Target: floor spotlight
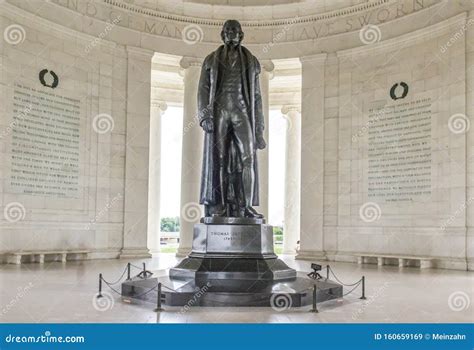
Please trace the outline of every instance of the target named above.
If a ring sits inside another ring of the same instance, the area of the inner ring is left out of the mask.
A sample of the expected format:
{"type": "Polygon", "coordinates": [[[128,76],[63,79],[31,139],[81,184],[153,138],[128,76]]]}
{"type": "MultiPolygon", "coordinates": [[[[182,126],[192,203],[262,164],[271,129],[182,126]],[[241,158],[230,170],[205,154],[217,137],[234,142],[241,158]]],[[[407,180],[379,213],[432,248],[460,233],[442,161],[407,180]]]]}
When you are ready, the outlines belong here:
{"type": "Polygon", "coordinates": [[[316,280],[321,279],[322,279],[322,276],[317,272],[322,270],[322,265],[317,264],[312,262],[311,267],[314,270],[307,275],[307,276],[311,278],[316,280]]]}

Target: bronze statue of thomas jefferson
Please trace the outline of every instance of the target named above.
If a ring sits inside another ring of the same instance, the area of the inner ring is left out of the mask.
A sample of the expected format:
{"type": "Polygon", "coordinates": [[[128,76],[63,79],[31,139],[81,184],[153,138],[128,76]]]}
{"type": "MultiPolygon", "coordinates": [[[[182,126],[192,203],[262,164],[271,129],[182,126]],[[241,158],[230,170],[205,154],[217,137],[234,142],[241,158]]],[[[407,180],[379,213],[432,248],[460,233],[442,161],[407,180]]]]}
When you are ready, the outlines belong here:
{"type": "Polygon", "coordinates": [[[259,82],[260,65],[257,59],[241,43],[244,36],[240,23],[235,20],[227,20],[224,25],[221,34],[224,44],[207,56],[203,63],[198,90],[198,110],[199,122],[205,133],[203,164],[201,179],[200,203],[205,205],[205,216],[263,218],[253,207],[259,204],[258,170],[256,153],[257,149],[264,149],[266,145],[263,135],[265,126],[259,82]]]}

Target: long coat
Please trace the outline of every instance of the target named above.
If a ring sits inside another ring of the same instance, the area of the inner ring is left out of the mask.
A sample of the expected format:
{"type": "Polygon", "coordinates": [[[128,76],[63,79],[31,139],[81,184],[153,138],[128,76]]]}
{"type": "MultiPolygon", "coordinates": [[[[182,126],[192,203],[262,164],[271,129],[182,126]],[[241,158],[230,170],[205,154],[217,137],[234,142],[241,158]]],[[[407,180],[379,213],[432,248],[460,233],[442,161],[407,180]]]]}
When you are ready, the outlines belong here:
{"type": "MultiPolygon", "coordinates": [[[[242,46],[239,46],[242,71],[242,75],[243,89],[248,107],[255,145],[256,127],[259,125],[262,131],[264,127],[264,117],[262,109],[262,100],[260,91],[259,76],[261,70],[260,65],[256,57],[251,54],[249,50],[242,46]]],[[[199,123],[202,124],[203,120],[213,118],[214,116],[214,102],[216,94],[218,94],[217,87],[220,63],[225,58],[226,52],[226,48],[223,44],[215,51],[208,55],[204,61],[202,66],[198,90],[198,111],[199,123]]],[[[219,203],[219,191],[220,187],[219,178],[219,168],[217,162],[214,138],[214,133],[205,133],[201,180],[200,203],[207,205],[214,205],[219,203]]],[[[258,164],[257,166],[256,147],[254,150],[254,168],[255,176],[253,205],[259,205],[258,164]]]]}

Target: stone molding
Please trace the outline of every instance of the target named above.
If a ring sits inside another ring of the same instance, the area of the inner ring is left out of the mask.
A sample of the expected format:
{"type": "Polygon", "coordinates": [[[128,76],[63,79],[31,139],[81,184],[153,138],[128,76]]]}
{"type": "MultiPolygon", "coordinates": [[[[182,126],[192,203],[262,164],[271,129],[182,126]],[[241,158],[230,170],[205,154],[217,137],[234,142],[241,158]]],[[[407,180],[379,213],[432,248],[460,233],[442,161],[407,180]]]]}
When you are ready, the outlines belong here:
{"type": "MultiPolygon", "coordinates": [[[[300,24],[304,24],[323,20],[327,20],[359,13],[378,8],[392,2],[391,0],[377,0],[366,3],[352,6],[342,9],[333,10],[320,14],[315,14],[304,16],[299,16],[295,18],[269,19],[263,20],[241,20],[242,25],[248,27],[273,27],[300,24]]],[[[222,27],[225,21],[222,19],[210,19],[186,16],[182,15],[163,12],[149,8],[145,8],[121,1],[115,0],[102,0],[105,4],[131,12],[157,18],[179,22],[208,26],[222,27]]]]}
{"type": "Polygon", "coordinates": [[[301,63],[312,62],[320,64],[324,64],[327,58],[327,53],[320,53],[314,55],[304,56],[299,58],[301,63]]]}
{"type": "Polygon", "coordinates": [[[463,12],[448,19],[435,24],[429,25],[427,27],[386,40],[382,40],[379,42],[373,44],[357,46],[358,47],[337,51],[336,54],[338,58],[345,58],[357,55],[372,55],[378,52],[384,52],[389,50],[411,46],[421,43],[429,38],[435,38],[447,32],[451,32],[451,26],[458,24],[466,24],[468,12],[463,12]]]}
{"type": "Polygon", "coordinates": [[[203,61],[203,58],[184,56],[180,61],[180,67],[185,70],[191,67],[199,67],[202,65],[203,61]]]}
{"type": "Polygon", "coordinates": [[[126,49],[127,52],[129,57],[132,56],[137,56],[146,60],[150,60],[151,61],[152,56],[153,58],[154,53],[153,51],[145,49],[139,47],[129,46],[127,44],[126,49]]]}

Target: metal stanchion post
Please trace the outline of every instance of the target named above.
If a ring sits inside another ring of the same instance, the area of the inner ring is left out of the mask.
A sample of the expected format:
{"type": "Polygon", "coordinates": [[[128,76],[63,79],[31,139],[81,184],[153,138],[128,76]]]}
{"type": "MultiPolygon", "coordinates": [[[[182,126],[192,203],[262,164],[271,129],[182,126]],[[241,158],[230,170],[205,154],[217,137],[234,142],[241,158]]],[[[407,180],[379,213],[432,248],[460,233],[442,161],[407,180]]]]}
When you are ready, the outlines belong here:
{"type": "Polygon", "coordinates": [[[130,280],[131,279],[130,275],[131,269],[131,265],[130,261],[127,265],[127,280],[130,280]]]}
{"type": "Polygon", "coordinates": [[[143,263],[143,272],[145,278],[146,276],[146,265],[144,261],[143,263]]]}
{"type": "Polygon", "coordinates": [[[328,264],[326,267],[326,279],[329,279],[330,270],[330,266],[328,264]]]}
{"type": "Polygon", "coordinates": [[[159,312],[163,310],[161,306],[161,294],[162,287],[161,283],[158,283],[157,294],[157,306],[154,311],[157,312],[159,312]]]}
{"type": "Polygon", "coordinates": [[[99,276],[99,291],[97,297],[97,298],[101,298],[102,296],[102,273],[100,273],[99,276]]]}
{"type": "Polygon", "coordinates": [[[365,294],[365,276],[362,276],[362,297],[361,295],[360,299],[364,300],[366,299],[365,294]]]}
{"type": "Polygon", "coordinates": [[[318,313],[319,312],[317,308],[317,288],[316,283],[313,287],[313,293],[312,308],[311,312],[316,313],[318,313]]]}

